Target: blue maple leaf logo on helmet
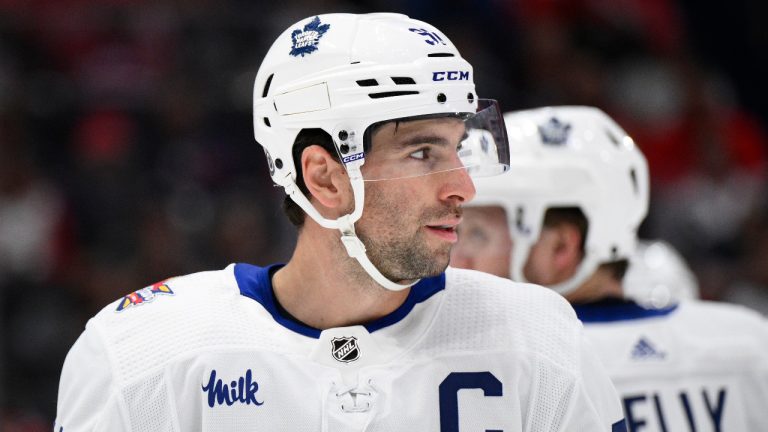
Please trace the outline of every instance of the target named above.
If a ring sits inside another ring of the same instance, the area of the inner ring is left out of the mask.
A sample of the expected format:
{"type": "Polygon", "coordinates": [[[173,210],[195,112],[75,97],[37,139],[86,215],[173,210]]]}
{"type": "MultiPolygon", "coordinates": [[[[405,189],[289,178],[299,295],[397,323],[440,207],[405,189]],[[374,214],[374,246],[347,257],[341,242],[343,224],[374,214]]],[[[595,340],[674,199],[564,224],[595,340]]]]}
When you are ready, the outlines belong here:
{"type": "Polygon", "coordinates": [[[290,54],[295,57],[304,56],[318,50],[317,45],[321,37],[327,32],[330,27],[330,24],[323,24],[322,25],[318,15],[315,18],[303,27],[303,30],[296,29],[291,33],[292,47],[290,54]]]}
{"type": "Polygon", "coordinates": [[[553,117],[545,124],[537,126],[543,144],[556,145],[562,145],[566,143],[570,134],[571,126],[569,123],[564,123],[555,117],[553,117]]]}

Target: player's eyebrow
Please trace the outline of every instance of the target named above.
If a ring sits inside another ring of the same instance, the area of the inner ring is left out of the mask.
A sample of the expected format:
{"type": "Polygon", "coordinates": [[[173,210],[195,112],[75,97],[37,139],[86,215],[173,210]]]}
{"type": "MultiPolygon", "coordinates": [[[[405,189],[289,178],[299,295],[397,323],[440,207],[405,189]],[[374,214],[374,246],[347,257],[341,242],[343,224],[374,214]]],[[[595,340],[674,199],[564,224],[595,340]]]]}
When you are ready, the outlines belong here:
{"type": "Polygon", "coordinates": [[[429,144],[441,146],[447,146],[450,144],[449,140],[442,136],[429,134],[419,134],[405,139],[398,142],[397,146],[400,148],[404,148],[416,146],[424,144],[429,144]]]}

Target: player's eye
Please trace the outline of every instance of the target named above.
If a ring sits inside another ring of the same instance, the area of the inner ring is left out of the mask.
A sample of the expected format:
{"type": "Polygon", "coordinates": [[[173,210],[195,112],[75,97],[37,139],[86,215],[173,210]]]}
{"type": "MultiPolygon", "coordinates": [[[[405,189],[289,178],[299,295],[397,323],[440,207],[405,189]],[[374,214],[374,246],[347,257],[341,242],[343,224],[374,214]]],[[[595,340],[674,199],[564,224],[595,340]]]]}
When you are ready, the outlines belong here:
{"type": "Polygon", "coordinates": [[[427,158],[429,153],[428,149],[424,148],[409,154],[409,157],[416,159],[423,160],[427,158]]]}
{"type": "Polygon", "coordinates": [[[470,240],[479,244],[485,244],[491,239],[483,230],[476,227],[473,227],[467,234],[470,240]]]}

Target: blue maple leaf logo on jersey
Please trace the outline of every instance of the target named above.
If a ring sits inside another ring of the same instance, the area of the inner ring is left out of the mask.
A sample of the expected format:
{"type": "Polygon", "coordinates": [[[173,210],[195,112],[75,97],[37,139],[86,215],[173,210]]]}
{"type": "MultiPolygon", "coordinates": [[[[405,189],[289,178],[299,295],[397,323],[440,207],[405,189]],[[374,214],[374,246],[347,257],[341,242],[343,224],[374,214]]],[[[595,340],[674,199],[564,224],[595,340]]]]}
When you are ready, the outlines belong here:
{"type": "Polygon", "coordinates": [[[295,57],[304,56],[318,50],[317,46],[321,37],[327,32],[330,27],[330,24],[323,24],[322,25],[318,15],[315,18],[303,27],[303,30],[296,29],[291,33],[292,47],[290,54],[295,57]]]}

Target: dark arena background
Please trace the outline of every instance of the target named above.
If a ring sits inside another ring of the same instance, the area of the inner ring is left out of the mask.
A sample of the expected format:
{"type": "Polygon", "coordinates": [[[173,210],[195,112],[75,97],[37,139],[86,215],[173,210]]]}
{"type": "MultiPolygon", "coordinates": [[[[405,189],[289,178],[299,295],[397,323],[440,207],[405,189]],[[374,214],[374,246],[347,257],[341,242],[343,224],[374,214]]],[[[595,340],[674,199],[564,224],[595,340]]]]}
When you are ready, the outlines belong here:
{"type": "MultiPolygon", "coordinates": [[[[478,94],[500,100],[504,111],[548,105],[581,104],[598,106],[620,121],[649,159],[652,182],[652,209],[641,233],[644,238],[664,239],[679,249],[698,277],[702,298],[743,303],[768,314],[768,83],[767,2],[755,1],[709,2],[662,0],[477,0],[372,1],[130,0],[0,0],[0,373],[0,432],[49,432],[54,417],[59,375],[64,357],[89,318],[109,302],[168,277],[243,262],[261,264],[287,260],[296,234],[279,209],[283,193],[271,185],[263,153],[253,139],[251,113],[252,83],[259,65],[273,39],[292,23],[311,15],[330,12],[402,12],[438,26],[474,66],[478,94]]],[[[163,329],[146,328],[146,338],[163,329]]]]}

